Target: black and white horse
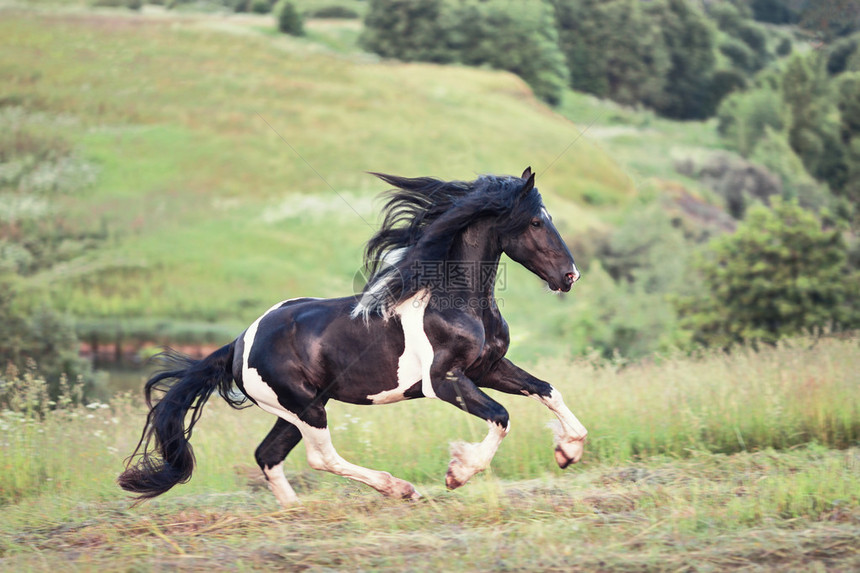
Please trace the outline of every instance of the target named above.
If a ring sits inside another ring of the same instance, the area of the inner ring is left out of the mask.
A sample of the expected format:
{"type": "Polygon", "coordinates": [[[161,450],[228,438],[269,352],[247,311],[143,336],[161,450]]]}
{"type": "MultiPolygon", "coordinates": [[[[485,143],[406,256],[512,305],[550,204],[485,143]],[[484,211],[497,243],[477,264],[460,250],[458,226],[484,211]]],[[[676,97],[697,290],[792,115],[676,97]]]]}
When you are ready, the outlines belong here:
{"type": "Polygon", "coordinates": [[[418,498],[413,485],[384,472],[361,467],[343,460],[332,444],[325,407],[330,399],[356,404],[382,404],[423,397],[438,398],[486,421],[490,431],[481,443],[454,443],[446,480],[448,488],[457,488],[488,466],[510,427],[508,412],[479,388],[534,397],[557,415],[555,458],[562,469],[581,458],[587,431],[567,407],[558,391],[504,358],[509,345],[509,330],[497,307],[493,292],[501,253],[505,253],[544,280],[552,291],[568,291],[580,276],[573,259],[544,206],[530,168],[520,177],[483,176],[471,182],[445,182],[431,178],[406,178],[375,174],[395,187],[385,205],[383,225],[366,246],[365,261],[372,274],[361,296],[332,299],[298,298],[275,304],[235,340],[200,361],[169,352],[165,354],[173,366],[154,375],[145,385],[150,411],[141,441],[117,482],[143,499],[156,496],[189,479],[195,462],[188,439],[207,399],[215,391],[236,408],[247,399],[279,419],[254,453],[277,500],[286,507],[298,500],[283,472],[283,461],[300,440],[305,439],[309,466],[363,482],[389,497],[418,498]],[[152,391],[165,392],[160,401],[152,407],[152,391]]]}

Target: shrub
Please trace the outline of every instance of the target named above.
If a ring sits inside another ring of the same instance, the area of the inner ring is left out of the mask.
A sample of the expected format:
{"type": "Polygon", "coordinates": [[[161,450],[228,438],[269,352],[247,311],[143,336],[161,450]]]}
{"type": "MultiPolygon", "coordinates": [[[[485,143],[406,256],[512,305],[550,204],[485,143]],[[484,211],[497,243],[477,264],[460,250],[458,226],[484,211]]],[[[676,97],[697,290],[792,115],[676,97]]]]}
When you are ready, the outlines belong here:
{"type": "Polygon", "coordinates": [[[787,128],[790,145],[803,161],[808,171],[817,178],[826,181],[835,192],[846,184],[847,172],[844,146],[840,140],[837,103],[821,55],[814,54],[809,56],[796,55],[789,60],[784,73],[782,84],[782,92],[789,121],[787,128]]]}
{"type": "Polygon", "coordinates": [[[91,395],[94,391],[94,378],[89,364],[78,355],[78,342],[73,325],[69,319],[44,306],[33,311],[22,306],[18,298],[16,284],[9,278],[0,276],[0,341],[0,383],[9,367],[20,372],[32,370],[48,380],[52,397],[60,392],[60,380],[65,376],[75,381],[80,376],[84,382],[86,392],[91,395]],[[37,361],[38,367],[32,366],[37,361]]]}
{"type": "Polygon", "coordinates": [[[851,36],[839,39],[831,45],[828,51],[826,64],[827,72],[831,75],[837,75],[842,73],[848,69],[849,60],[858,50],[858,44],[860,44],[860,34],[856,34],[851,36]]]}
{"type": "Polygon", "coordinates": [[[805,169],[803,163],[791,147],[784,133],[778,132],[769,127],[765,127],[764,133],[749,156],[752,161],[767,168],[771,172],[780,178],[782,185],[782,197],[787,200],[796,200],[801,206],[818,212],[832,204],[832,198],[827,187],[814,179],[805,169]]]}
{"type": "Polygon", "coordinates": [[[360,14],[351,8],[339,5],[331,5],[309,10],[305,12],[305,17],[309,18],[328,19],[356,19],[360,17],[360,14]]]}
{"type": "Polygon", "coordinates": [[[741,41],[733,37],[727,36],[720,41],[719,47],[719,51],[729,59],[733,66],[749,73],[756,71],[757,67],[757,60],[756,55],[751,48],[741,41]]]}
{"type": "Polygon", "coordinates": [[[755,202],[768,204],[772,196],[782,194],[783,190],[780,179],[765,168],[738,157],[725,153],[715,153],[709,157],[700,165],[687,168],[689,174],[696,177],[707,187],[711,189],[724,200],[728,211],[735,219],[743,218],[748,206],[755,202]]]}
{"type": "Polygon", "coordinates": [[[283,33],[295,36],[300,36],[304,35],[303,20],[301,16],[297,11],[292,1],[288,0],[282,0],[275,6],[275,13],[277,20],[278,30],[283,33]]]}
{"type": "Polygon", "coordinates": [[[268,0],[250,0],[247,6],[247,10],[252,13],[259,14],[266,14],[272,12],[272,7],[268,0]]]}
{"type": "Polygon", "coordinates": [[[722,101],[730,94],[737,91],[743,90],[747,84],[746,75],[735,69],[721,69],[714,72],[711,83],[711,96],[715,103],[722,101]]]}
{"type": "Polygon", "coordinates": [[[795,6],[801,6],[802,3],[794,3],[783,0],[750,0],[750,4],[755,19],[759,21],[780,24],[796,23],[800,19],[801,8],[795,6]]]}
{"type": "Polygon", "coordinates": [[[784,116],[782,96],[780,92],[765,86],[745,92],[736,92],[729,95],[720,105],[717,112],[719,133],[736,149],[744,156],[748,156],[768,128],[778,131],[782,130],[784,126],[784,116]]]}
{"type": "Polygon", "coordinates": [[[775,52],[779,57],[783,57],[787,56],[791,54],[793,50],[793,45],[791,39],[787,37],[782,37],[778,42],[775,48],[775,52]]]}
{"type": "Polygon", "coordinates": [[[684,317],[684,326],[691,331],[694,341],[711,346],[728,347],[748,340],[769,343],[805,331],[818,332],[860,327],[860,314],[855,306],[860,300],[860,273],[849,270],[846,249],[840,230],[823,230],[814,215],[792,202],[775,201],[772,210],[762,206],[753,206],[735,234],[716,239],[709,245],[706,256],[697,263],[706,291],[700,295],[680,301],[680,310],[684,317]]]}

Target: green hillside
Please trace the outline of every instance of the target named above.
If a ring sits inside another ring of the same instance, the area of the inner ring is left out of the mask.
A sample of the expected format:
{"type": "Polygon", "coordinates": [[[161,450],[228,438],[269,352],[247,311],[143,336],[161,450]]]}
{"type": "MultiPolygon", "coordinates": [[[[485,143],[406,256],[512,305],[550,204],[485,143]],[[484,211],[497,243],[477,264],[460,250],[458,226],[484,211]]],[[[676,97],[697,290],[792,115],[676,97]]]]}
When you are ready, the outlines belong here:
{"type": "MultiPolygon", "coordinates": [[[[50,211],[72,229],[102,230],[106,239],[96,248],[27,277],[28,291],[43,294],[58,308],[84,320],[213,322],[239,328],[280,298],[305,295],[338,296],[351,292],[363,245],[375,227],[379,202],[372,199],[386,187],[364,171],[470,179],[481,173],[515,173],[533,165],[548,206],[567,237],[600,225],[605,212],[624,206],[637,192],[633,181],[610,155],[580,135],[581,128],[536,100],[522,80],[508,73],[460,67],[384,62],[361,53],[342,54],[313,39],[298,39],[268,34],[267,19],[125,13],[42,12],[5,9],[0,24],[0,83],[6,129],[59,138],[98,173],[94,183],[85,189],[52,197],[50,211]]],[[[523,270],[510,268],[504,295],[507,315],[569,314],[573,303],[540,296],[543,286],[523,270]]],[[[315,36],[330,38],[323,24],[315,36]]]]}

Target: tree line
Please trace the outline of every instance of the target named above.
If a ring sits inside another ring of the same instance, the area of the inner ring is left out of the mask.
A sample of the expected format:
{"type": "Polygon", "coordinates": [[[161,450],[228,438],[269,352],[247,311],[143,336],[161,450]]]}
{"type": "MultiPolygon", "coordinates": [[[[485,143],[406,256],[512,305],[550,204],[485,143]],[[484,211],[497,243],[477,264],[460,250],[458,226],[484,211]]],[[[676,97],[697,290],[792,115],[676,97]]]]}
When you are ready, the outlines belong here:
{"type": "Polygon", "coordinates": [[[790,22],[822,27],[828,35],[849,33],[857,28],[858,15],[847,8],[839,23],[821,19],[829,4],[841,4],[839,0],[819,2],[781,2],[777,0],[742,0],[696,3],[680,0],[529,0],[516,2],[501,0],[370,0],[361,44],[367,49],[381,55],[402,60],[489,66],[514,72],[530,84],[537,96],[552,104],[559,103],[565,86],[630,105],[644,105],[669,118],[698,119],[712,116],[725,95],[746,86],[753,75],[773,61],[792,52],[791,36],[759,22],[790,22]]]}

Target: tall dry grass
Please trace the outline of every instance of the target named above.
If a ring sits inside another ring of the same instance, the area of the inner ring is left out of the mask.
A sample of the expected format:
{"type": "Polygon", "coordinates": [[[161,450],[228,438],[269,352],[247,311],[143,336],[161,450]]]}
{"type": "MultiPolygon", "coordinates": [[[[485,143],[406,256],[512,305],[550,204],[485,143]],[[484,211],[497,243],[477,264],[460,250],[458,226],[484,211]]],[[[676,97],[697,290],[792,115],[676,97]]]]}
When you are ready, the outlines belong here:
{"type": "MultiPolygon", "coordinates": [[[[594,360],[547,360],[531,369],[557,386],[590,432],[584,463],[621,463],[653,456],[682,458],[706,452],[719,453],[789,448],[810,442],[837,449],[857,444],[860,434],[860,358],[857,338],[818,340],[800,338],[758,351],[745,348],[729,355],[713,352],[697,358],[674,357],[626,367],[594,360]]],[[[72,385],[56,403],[49,400],[44,381],[29,373],[11,375],[0,381],[0,504],[48,494],[118,499],[122,494],[113,483],[125,457],[133,450],[146,416],[140,398],[122,395],[108,403],[83,404],[72,385]]],[[[448,443],[455,440],[479,441],[487,429],[483,422],[439,401],[421,400],[372,408],[331,403],[329,418],[336,448],[351,462],[388,471],[419,484],[441,482],[448,460],[448,443]]],[[[252,453],[275,419],[253,407],[236,413],[217,399],[209,403],[192,439],[199,465],[190,484],[179,487],[182,492],[235,490],[257,474],[252,453]]],[[[497,395],[511,412],[512,430],[493,462],[491,472],[505,479],[525,479],[561,471],[554,467],[549,412],[536,402],[521,397],[497,395]]],[[[293,475],[309,473],[301,444],[289,457],[286,466],[293,475]]]]}

